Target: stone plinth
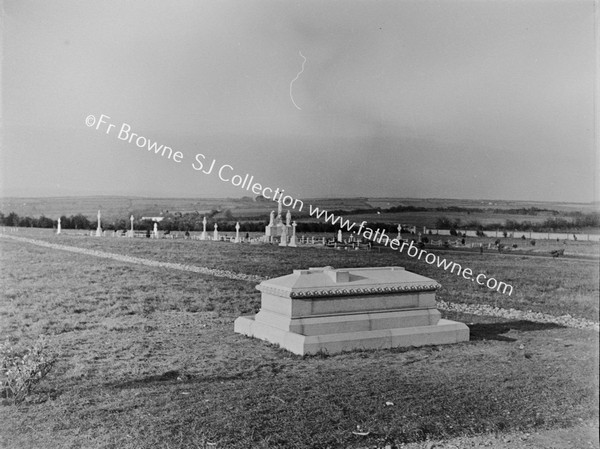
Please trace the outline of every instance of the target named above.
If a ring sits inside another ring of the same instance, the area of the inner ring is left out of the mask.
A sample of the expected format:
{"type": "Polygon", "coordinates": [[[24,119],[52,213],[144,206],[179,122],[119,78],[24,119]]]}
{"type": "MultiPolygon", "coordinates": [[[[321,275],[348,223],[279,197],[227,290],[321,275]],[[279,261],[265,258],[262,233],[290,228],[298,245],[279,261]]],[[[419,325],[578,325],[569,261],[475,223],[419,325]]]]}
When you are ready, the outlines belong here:
{"type": "Polygon", "coordinates": [[[440,286],[436,281],[407,271],[401,267],[336,269],[326,267],[303,270],[294,270],[293,274],[264,281],[256,287],[262,292],[261,309],[257,315],[239,317],[234,324],[235,332],[271,342],[299,355],[312,354],[322,351],[332,354],[344,351],[456,343],[469,340],[469,329],[465,324],[442,319],[435,305],[435,292],[440,286]]]}

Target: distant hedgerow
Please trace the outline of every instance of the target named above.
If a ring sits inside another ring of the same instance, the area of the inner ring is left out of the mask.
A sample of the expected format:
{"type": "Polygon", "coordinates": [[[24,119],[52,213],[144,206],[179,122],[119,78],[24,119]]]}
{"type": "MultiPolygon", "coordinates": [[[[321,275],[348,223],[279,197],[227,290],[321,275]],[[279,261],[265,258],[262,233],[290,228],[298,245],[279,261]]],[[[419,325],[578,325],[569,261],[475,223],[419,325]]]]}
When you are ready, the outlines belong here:
{"type": "Polygon", "coordinates": [[[56,360],[55,356],[47,347],[47,342],[42,336],[33,346],[21,351],[12,346],[8,340],[4,343],[0,343],[0,397],[8,399],[14,404],[22,402],[34,389],[39,382],[45,378],[52,368],[56,360]]]}

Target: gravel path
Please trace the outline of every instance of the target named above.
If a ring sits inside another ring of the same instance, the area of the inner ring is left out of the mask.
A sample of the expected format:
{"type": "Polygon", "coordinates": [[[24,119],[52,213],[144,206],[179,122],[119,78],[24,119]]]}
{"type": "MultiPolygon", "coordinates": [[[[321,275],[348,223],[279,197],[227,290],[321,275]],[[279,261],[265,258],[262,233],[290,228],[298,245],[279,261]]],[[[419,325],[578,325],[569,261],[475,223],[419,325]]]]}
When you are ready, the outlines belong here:
{"type": "MultiPolygon", "coordinates": [[[[39,240],[13,236],[0,233],[0,237],[44,247],[109,259],[148,266],[164,268],[190,272],[224,278],[253,282],[260,282],[268,278],[256,275],[252,275],[230,271],[190,265],[156,261],[154,260],[105,252],[58,244],[51,243],[39,240]]],[[[471,314],[481,316],[491,316],[512,319],[525,320],[542,323],[552,323],[568,327],[591,330],[598,332],[600,328],[599,323],[586,319],[573,317],[569,315],[556,316],[530,311],[522,311],[514,309],[504,309],[483,304],[475,305],[452,303],[440,300],[437,307],[442,310],[471,314]]]]}
{"type": "Polygon", "coordinates": [[[215,269],[190,265],[157,261],[153,260],[130,256],[126,256],[118,254],[58,244],[32,239],[12,236],[0,233],[0,237],[2,237],[39,246],[82,254],[125,262],[138,264],[148,266],[191,272],[236,280],[240,280],[254,282],[261,282],[267,278],[255,275],[251,275],[225,270],[215,269]]]}

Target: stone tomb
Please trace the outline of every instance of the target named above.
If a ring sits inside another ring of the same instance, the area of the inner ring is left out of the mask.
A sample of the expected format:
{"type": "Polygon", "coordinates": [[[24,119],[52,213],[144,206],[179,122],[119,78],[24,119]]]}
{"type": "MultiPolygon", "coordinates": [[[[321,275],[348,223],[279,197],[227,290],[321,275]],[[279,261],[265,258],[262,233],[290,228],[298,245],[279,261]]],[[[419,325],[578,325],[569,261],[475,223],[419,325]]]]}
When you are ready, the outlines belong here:
{"type": "Polygon", "coordinates": [[[442,319],[435,302],[435,292],[440,286],[436,281],[407,271],[401,267],[334,269],[330,267],[295,270],[292,274],[263,281],[256,288],[262,292],[261,309],[255,316],[244,316],[237,318],[234,324],[234,332],[268,341],[299,355],[314,354],[322,351],[330,354],[353,350],[446,344],[469,341],[469,328],[463,323],[442,319]]]}

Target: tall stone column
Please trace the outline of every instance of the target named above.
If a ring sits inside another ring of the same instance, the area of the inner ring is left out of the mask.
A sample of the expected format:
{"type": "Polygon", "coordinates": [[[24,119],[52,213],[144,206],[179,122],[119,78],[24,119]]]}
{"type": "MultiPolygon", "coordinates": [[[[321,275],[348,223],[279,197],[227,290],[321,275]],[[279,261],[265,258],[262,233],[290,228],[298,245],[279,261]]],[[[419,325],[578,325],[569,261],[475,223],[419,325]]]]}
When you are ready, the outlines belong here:
{"type": "Polygon", "coordinates": [[[207,239],[206,228],[207,222],[206,217],[203,217],[203,222],[202,220],[203,225],[203,229],[202,233],[200,237],[200,240],[205,240],[207,239]]]}
{"type": "Polygon", "coordinates": [[[235,227],[236,231],[236,236],[234,242],[236,243],[240,243],[241,241],[239,235],[240,226],[239,222],[237,222],[235,227]]]}
{"type": "Polygon", "coordinates": [[[101,217],[101,212],[99,209],[97,216],[97,227],[96,234],[94,234],[98,237],[102,236],[101,217]]]}

